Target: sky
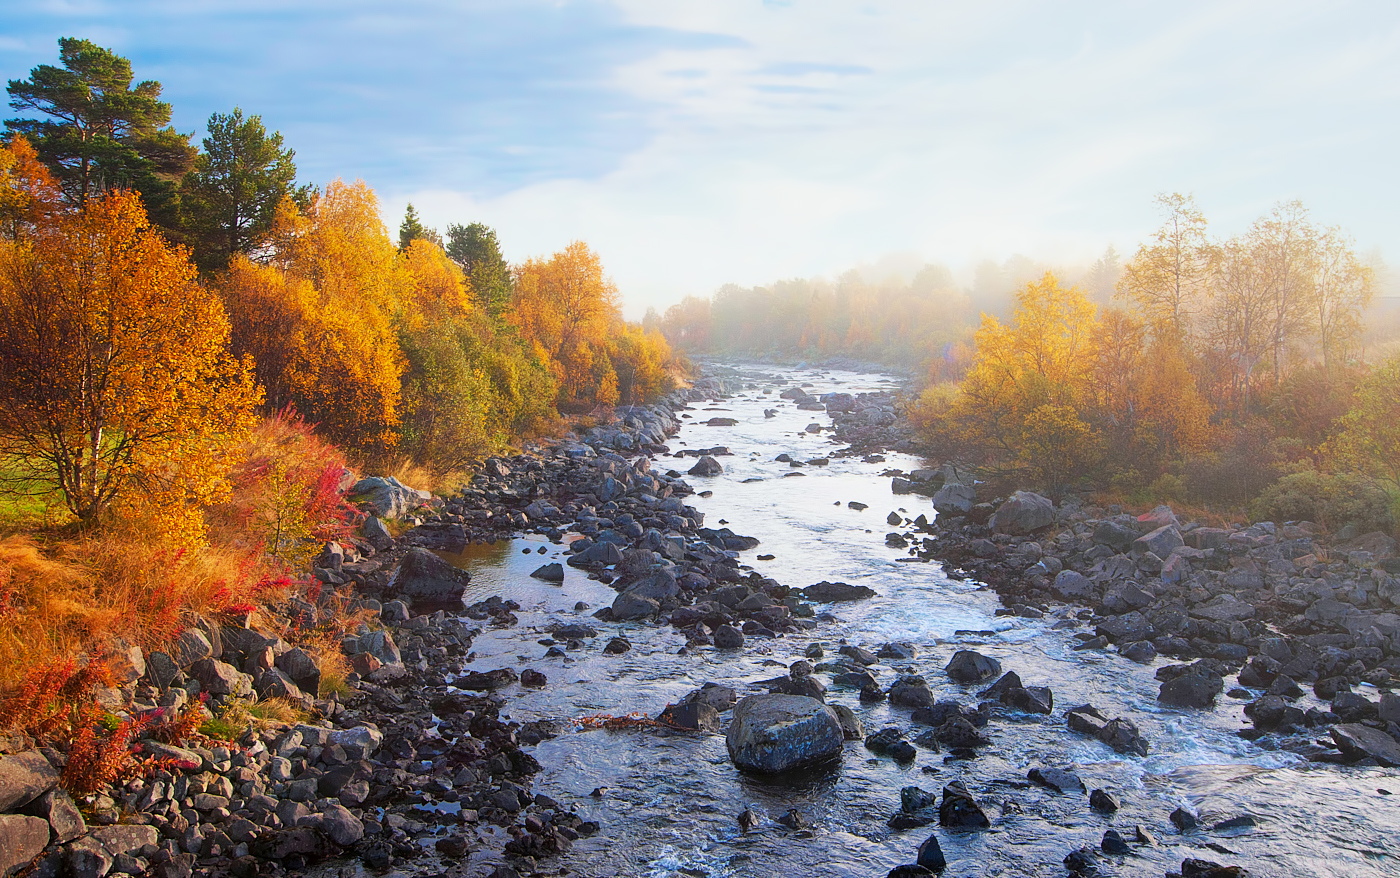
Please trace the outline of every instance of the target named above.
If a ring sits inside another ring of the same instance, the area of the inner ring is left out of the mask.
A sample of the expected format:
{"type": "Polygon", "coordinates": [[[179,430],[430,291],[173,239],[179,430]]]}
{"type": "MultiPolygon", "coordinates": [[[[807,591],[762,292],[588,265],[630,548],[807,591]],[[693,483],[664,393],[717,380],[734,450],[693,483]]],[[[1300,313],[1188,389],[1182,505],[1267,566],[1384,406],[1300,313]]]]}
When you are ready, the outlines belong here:
{"type": "Polygon", "coordinates": [[[1192,193],[1218,235],[1239,233],[1279,201],[1301,199],[1319,224],[1341,226],[1354,236],[1358,251],[1400,261],[1400,3],[1274,0],[1139,2],[879,0],[523,0],[372,3],[340,0],[22,0],[0,8],[0,73],[22,80],[36,64],[56,63],[59,36],[86,37],[131,59],[138,78],[161,81],[178,129],[202,137],[209,114],[240,107],[285,136],[304,182],[363,179],[378,192],[391,231],[411,201],[429,226],[480,221],[496,228],[508,260],[547,255],[581,239],[598,251],[632,315],[732,283],[748,286],[793,277],[833,276],[856,265],[941,262],[968,276],[978,261],[1020,254],[1055,265],[1088,264],[1111,245],[1127,256],[1161,223],[1154,195],[1192,193]]]}

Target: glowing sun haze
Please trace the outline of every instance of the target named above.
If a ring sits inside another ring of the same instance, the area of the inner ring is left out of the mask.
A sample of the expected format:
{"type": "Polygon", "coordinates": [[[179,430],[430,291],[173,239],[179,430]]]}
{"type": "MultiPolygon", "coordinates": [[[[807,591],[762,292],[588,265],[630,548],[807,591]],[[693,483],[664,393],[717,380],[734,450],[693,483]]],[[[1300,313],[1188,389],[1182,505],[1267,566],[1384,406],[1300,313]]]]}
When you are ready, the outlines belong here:
{"type": "Polygon", "coordinates": [[[1393,155],[1400,127],[1400,5],[1389,2],[1181,2],[1169,4],[1046,2],[779,2],[624,0],[613,2],[183,2],[76,0],[0,10],[0,59],[7,79],[22,79],[39,63],[56,63],[58,36],[87,37],[132,59],[137,77],[161,80],[178,128],[201,137],[208,114],[239,106],[285,134],[304,182],[363,178],[379,192],[391,230],[411,200],[428,226],[481,221],[497,228],[508,259],[547,254],[581,238],[598,250],[634,315],[731,282],[749,285],[784,277],[830,274],[895,253],[961,267],[1018,252],[1053,263],[1089,263],[1111,243],[1126,257],[1159,222],[1151,198],[1162,191],[1192,192],[1217,232],[1237,232],[1279,200],[1302,199],[1319,224],[1347,227],[1360,249],[1392,255],[1400,228],[1400,178],[1393,155]]]}

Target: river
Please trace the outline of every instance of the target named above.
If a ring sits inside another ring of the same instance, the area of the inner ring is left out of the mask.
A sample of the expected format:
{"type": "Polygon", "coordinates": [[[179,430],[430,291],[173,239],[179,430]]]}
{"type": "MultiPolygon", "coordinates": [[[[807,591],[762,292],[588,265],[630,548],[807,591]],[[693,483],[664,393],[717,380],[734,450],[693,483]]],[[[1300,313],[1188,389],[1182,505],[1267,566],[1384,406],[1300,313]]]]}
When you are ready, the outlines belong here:
{"type": "MultiPolygon", "coordinates": [[[[549,677],[548,687],[513,694],[508,713],[515,721],[643,712],[651,716],[708,680],[752,694],[746,684],[780,675],[815,642],[831,656],[842,642],[876,649],[887,641],[911,642],[919,652],[913,661],[883,661],[870,669],[885,687],[903,672],[923,674],[938,695],[976,703],[976,694],[949,681],[942,669],[955,649],[970,648],[995,657],[1031,685],[1050,685],[1056,702],[1052,716],[1000,712],[984,730],[994,741],[973,760],[921,749],[915,762],[900,765],[849,741],[840,767],[810,773],[799,783],[776,784],[735,771],[721,736],[569,729],[533,749],[543,768],[533,787],[601,824],[599,836],[578,841],[561,865],[584,876],[883,876],[897,864],[913,862],[920,841],[937,831],[952,876],[1064,876],[1063,856],[1083,844],[1097,847],[1106,829],[1115,828],[1131,841],[1139,825],[1157,839],[1126,858],[1102,857],[1103,874],[1162,876],[1189,856],[1246,866],[1255,876],[1376,876],[1400,874],[1400,814],[1391,792],[1400,792],[1400,770],[1316,765],[1235,735],[1245,724],[1239,702],[1224,697],[1214,711],[1184,711],[1159,706],[1154,670],[1107,652],[1074,652],[1074,631],[1053,627],[1074,612],[1062,608],[1040,620],[996,616],[996,594],[945,575],[937,564],[900,561],[908,552],[885,546],[887,513],[934,514],[926,496],[892,495],[886,469],[923,467],[919,459],[889,453],[883,463],[849,457],[798,469],[773,459],[784,451],[801,460],[824,457],[836,449],[828,433],[807,433],[808,423],[831,424],[823,412],[799,411],[777,393],[797,383],[811,393],[892,389],[892,379],[878,374],[754,367],[751,390],[715,404],[696,404],[671,449],[728,446],[723,475],[688,479],[696,490],[714,493],[686,501],[762,545],[741,555],[743,563],[796,589],[824,580],[869,585],[878,597],[821,608],[836,616],[812,632],[750,643],[739,652],[708,648],[677,656],[685,638],[667,626],[598,623],[589,614],[612,601],[616,592],[569,566],[563,585],[548,585],[527,575],[545,560],[563,560],[563,547],[534,537],[478,548],[464,563],[475,575],[468,602],[495,594],[520,602],[519,627],[486,630],[476,641],[472,669],[535,667],[549,677]],[[935,793],[952,780],[963,780],[993,820],[990,830],[958,833],[932,826],[898,833],[885,823],[900,805],[900,788],[915,785],[935,793]],[[1152,747],[1149,757],[1126,757],[1066,729],[1064,710],[1086,702],[1137,723],[1152,747]],[[1110,816],[1092,811],[1083,794],[1057,794],[1026,782],[1029,768],[1060,767],[1122,798],[1122,809],[1110,816]],[[601,637],[562,658],[544,658],[550,622],[588,621],[601,637]],[[1178,806],[1198,814],[1203,826],[1250,814],[1258,826],[1179,834],[1167,817],[1178,806]],[[794,807],[811,823],[810,829],[792,830],[774,821],[794,807]],[[605,655],[601,645],[619,632],[633,643],[624,655],[605,655]],[[744,834],[735,817],[749,807],[763,820],[744,834]],[[737,419],[732,428],[702,425],[714,415],[737,419]]],[[[914,734],[907,709],[861,704],[854,691],[831,687],[826,700],[854,708],[869,733],[894,724],[914,734]]],[[[686,470],[694,459],[661,458],[653,466],[686,470]]]]}

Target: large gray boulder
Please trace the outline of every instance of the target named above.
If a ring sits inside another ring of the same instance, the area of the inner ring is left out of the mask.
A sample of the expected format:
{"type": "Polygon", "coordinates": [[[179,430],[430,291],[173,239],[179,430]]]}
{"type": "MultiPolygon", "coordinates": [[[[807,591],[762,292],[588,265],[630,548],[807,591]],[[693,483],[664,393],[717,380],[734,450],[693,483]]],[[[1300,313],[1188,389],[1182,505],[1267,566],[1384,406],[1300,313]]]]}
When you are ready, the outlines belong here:
{"type": "Polygon", "coordinates": [[[1358,724],[1342,724],[1331,729],[1331,736],[1345,758],[1355,761],[1369,757],[1381,765],[1391,767],[1400,766],[1400,744],[1394,738],[1382,731],[1358,724]]]}
{"type": "Polygon", "coordinates": [[[404,485],[393,477],[367,477],[356,482],[349,492],[352,497],[365,504],[375,516],[386,518],[397,518],[430,500],[432,496],[430,492],[417,490],[404,485]]]}
{"type": "Polygon", "coordinates": [[[864,585],[851,585],[846,583],[822,581],[804,589],[800,593],[806,600],[822,603],[853,601],[874,597],[877,592],[864,585]]]}
{"type": "Polygon", "coordinates": [[[805,696],[770,694],[749,696],[737,702],[726,737],[726,745],[732,761],[739,769],[761,773],[774,773],[817,764],[839,758],[843,748],[844,736],[840,721],[834,710],[816,699],[805,696]]]}
{"type": "Polygon", "coordinates": [[[1184,546],[1184,540],[1176,525],[1166,524],[1140,537],[1132,543],[1132,550],[1140,555],[1150,552],[1162,559],[1168,558],[1174,549],[1184,546]]]}
{"type": "Polygon", "coordinates": [[[50,839],[50,828],[46,821],[35,817],[5,814],[0,816],[0,876],[7,876],[22,866],[26,865],[43,851],[50,839]]]}
{"type": "Polygon", "coordinates": [[[1054,523],[1055,513],[1053,502],[1047,498],[1029,491],[1016,491],[1003,503],[997,509],[991,521],[994,532],[1015,535],[1027,535],[1044,528],[1054,523]]]}
{"type": "Polygon", "coordinates": [[[966,515],[976,503],[976,492],[974,486],[955,483],[946,484],[935,493],[932,501],[936,512],[941,515],[954,516],[966,515]]]}
{"type": "Polygon", "coordinates": [[[721,474],[725,471],[723,467],[714,457],[707,455],[703,455],[692,468],[687,471],[687,475],[702,476],[713,476],[721,474]]]}
{"type": "Polygon", "coordinates": [[[58,772],[40,752],[30,750],[0,758],[0,813],[16,810],[36,799],[55,786],[59,778],[58,772]]]}
{"type": "Polygon", "coordinates": [[[408,599],[417,612],[458,607],[471,578],[469,573],[452,566],[427,549],[413,547],[405,554],[396,571],[394,583],[399,594],[408,599]]]}

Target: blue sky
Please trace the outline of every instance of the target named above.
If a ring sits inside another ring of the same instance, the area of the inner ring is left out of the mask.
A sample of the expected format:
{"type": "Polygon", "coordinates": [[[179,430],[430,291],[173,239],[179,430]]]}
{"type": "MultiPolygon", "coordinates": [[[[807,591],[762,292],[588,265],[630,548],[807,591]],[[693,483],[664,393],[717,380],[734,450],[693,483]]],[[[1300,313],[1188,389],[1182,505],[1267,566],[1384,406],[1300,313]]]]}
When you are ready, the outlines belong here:
{"type": "Polygon", "coordinates": [[[201,131],[209,113],[239,106],[285,134],[305,182],[363,178],[378,191],[393,229],[410,199],[431,226],[478,220],[496,226],[510,259],[547,254],[578,238],[598,249],[633,313],[721,285],[834,273],[883,258],[942,261],[959,270],[1016,253],[1057,264],[1090,263],[1110,244],[1129,255],[1159,222],[1151,198],[1161,191],[1192,192],[1219,234],[1238,232],[1280,200],[1302,199],[1318,222],[1348,228],[1360,249],[1400,261],[1400,175],[1394,159],[1400,126],[1400,4],[1389,2],[1033,2],[665,0],[598,2],[331,2],[67,0],[7,4],[0,14],[0,69],[9,80],[56,59],[58,36],[84,36],[130,57],[139,77],[161,80],[181,131],[201,131]]]}

